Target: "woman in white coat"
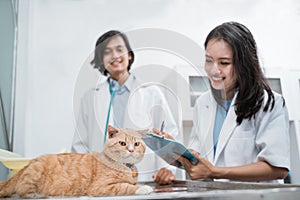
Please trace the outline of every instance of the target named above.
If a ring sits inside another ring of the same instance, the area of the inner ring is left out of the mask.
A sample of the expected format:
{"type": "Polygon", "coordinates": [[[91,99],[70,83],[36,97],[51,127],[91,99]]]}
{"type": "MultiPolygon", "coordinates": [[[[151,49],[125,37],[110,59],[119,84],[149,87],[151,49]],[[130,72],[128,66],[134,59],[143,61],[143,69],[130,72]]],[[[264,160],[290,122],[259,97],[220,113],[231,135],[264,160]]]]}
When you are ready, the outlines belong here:
{"type": "Polygon", "coordinates": [[[205,69],[210,81],[211,90],[200,96],[196,101],[193,120],[193,127],[189,142],[189,146],[200,162],[196,165],[191,164],[186,158],[178,157],[192,180],[208,178],[241,181],[249,181],[282,182],[290,168],[289,118],[287,108],[282,96],[272,91],[259,65],[256,43],[251,33],[244,25],[234,22],[221,24],[211,31],[207,37],[205,43],[206,58],[205,69]]]}
{"type": "MultiPolygon", "coordinates": [[[[108,76],[101,81],[97,87],[86,92],[82,99],[79,115],[76,124],[76,130],[72,145],[72,152],[83,153],[87,153],[93,151],[102,151],[106,139],[108,124],[121,128],[128,128],[141,130],[145,129],[160,128],[163,122],[166,131],[167,129],[175,138],[178,134],[178,129],[165,97],[156,85],[143,84],[136,79],[129,71],[134,59],[134,53],[125,34],[118,31],[108,31],[97,40],[94,58],[92,63],[104,76],[108,76]]],[[[147,181],[152,180],[152,176],[154,172],[167,165],[152,152],[147,150],[143,161],[137,165],[139,172],[139,181],[147,181]]]]}

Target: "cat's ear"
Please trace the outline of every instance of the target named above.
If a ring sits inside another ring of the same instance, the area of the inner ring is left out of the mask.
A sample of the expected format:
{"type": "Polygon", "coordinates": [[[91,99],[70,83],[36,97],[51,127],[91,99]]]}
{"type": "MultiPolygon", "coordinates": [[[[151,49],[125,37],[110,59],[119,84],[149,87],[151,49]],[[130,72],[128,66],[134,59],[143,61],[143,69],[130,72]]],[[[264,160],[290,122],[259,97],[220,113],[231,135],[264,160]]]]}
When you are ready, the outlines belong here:
{"type": "Polygon", "coordinates": [[[117,133],[120,131],[118,129],[113,127],[114,126],[109,125],[108,128],[108,134],[109,138],[113,138],[116,134],[117,133]]]}

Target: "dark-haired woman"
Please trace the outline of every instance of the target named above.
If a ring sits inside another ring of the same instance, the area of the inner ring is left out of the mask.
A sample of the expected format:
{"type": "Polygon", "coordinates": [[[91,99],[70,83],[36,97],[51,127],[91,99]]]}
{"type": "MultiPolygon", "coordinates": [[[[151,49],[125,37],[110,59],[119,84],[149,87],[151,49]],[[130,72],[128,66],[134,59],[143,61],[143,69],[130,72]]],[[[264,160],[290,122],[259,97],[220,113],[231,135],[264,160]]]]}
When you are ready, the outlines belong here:
{"type": "MultiPolygon", "coordinates": [[[[189,146],[200,162],[195,166],[183,157],[178,157],[192,180],[209,178],[240,181],[271,182],[277,183],[282,182],[290,168],[289,118],[287,108],[282,96],[272,91],[260,67],[255,40],[249,30],[244,25],[234,22],[228,22],[220,25],[213,29],[206,38],[205,45],[206,56],[205,69],[210,82],[211,90],[200,96],[196,101],[193,120],[193,127],[189,142],[189,146]]],[[[157,182],[163,181],[170,175],[170,171],[161,171],[156,175],[157,182]]],[[[163,134],[168,137],[167,133],[158,133],[163,134]]]]}

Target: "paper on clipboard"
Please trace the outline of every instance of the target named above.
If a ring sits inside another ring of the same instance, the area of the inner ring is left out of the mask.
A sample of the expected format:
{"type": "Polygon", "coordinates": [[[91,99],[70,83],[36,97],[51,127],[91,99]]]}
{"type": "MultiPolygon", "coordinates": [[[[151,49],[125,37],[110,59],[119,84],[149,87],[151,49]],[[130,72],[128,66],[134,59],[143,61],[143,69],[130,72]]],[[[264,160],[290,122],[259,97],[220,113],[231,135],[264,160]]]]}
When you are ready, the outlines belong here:
{"type": "Polygon", "coordinates": [[[181,168],[183,168],[183,167],[180,162],[173,158],[173,154],[175,153],[184,157],[188,159],[192,164],[196,164],[199,162],[197,158],[182,144],[173,140],[170,140],[154,134],[148,133],[143,137],[144,141],[149,148],[168,163],[174,166],[181,168]]]}

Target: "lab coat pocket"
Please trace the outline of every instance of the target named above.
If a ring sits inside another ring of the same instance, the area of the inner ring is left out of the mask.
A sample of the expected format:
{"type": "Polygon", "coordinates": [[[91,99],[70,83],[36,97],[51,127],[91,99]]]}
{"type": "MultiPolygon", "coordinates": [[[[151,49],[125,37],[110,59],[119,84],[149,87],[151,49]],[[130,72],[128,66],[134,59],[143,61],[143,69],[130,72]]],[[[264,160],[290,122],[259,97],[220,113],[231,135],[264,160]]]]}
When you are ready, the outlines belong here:
{"type": "Polygon", "coordinates": [[[250,163],[253,161],[255,146],[254,136],[252,132],[253,131],[242,131],[238,133],[233,135],[229,140],[224,150],[224,160],[227,166],[234,166],[246,164],[250,163]]]}

